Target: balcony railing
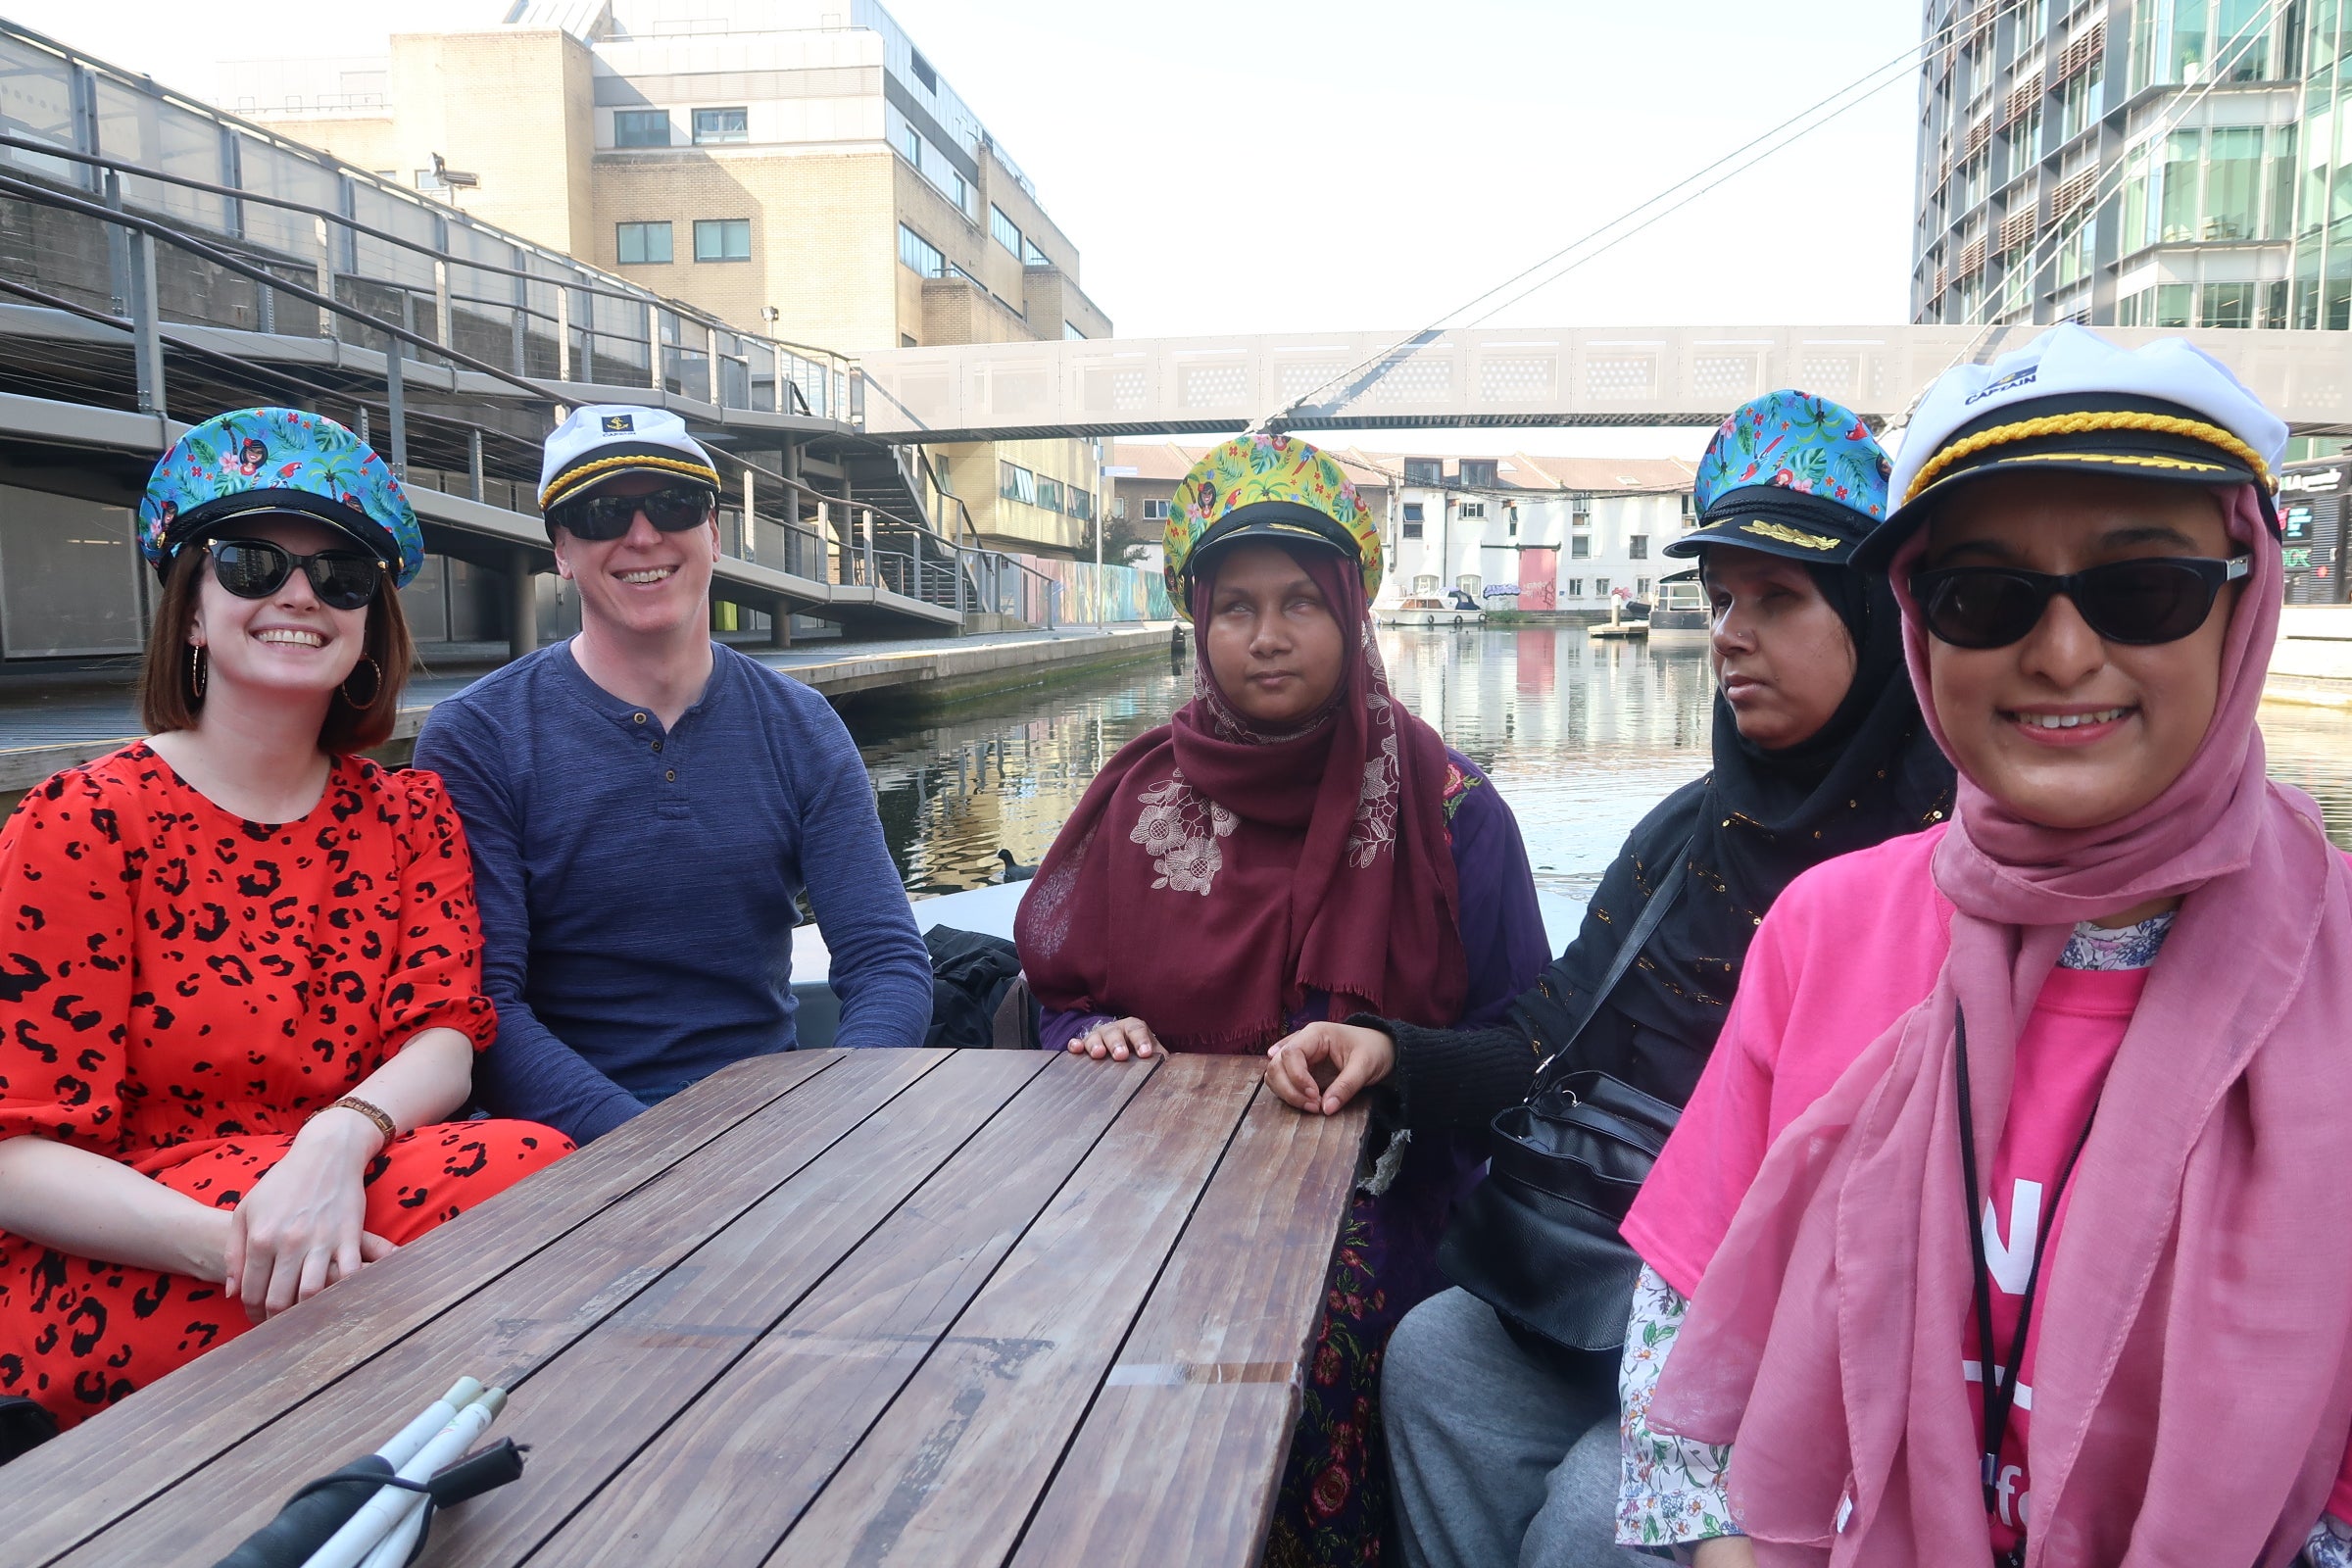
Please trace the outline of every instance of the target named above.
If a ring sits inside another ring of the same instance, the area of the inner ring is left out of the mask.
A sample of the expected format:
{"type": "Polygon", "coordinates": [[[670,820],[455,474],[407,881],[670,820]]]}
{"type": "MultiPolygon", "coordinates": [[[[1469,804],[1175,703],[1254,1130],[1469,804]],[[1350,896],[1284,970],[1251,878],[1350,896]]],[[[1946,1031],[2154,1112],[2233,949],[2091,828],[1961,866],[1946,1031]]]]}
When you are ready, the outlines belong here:
{"type": "MultiPolygon", "coordinates": [[[[6,23],[0,23],[0,68],[10,91],[0,102],[0,173],[170,224],[246,265],[244,270],[215,263],[160,278],[155,310],[163,321],[336,338],[379,351],[408,340],[426,364],[464,355],[521,377],[654,388],[726,409],[798,414],[852,423],[851,366],[843,357],[753,333],[546,248],[6,23]]],[[[25,223],[9,270],[31,283],[122,315],[121,290],[93,286],[104,274],[86,225],[25,223]]]]}

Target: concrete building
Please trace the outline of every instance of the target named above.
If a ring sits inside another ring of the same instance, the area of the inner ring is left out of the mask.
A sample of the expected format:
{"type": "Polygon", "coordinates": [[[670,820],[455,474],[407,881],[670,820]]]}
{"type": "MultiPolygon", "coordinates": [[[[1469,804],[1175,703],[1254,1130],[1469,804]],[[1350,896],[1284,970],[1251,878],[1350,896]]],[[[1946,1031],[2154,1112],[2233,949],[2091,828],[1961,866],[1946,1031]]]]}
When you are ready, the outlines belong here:
{"type": "Polygon", "coordinates": [[[1500,459],[1407,457],[1378,460],[1400,475],[1390,537],[1390,572],[1383,599],[1460,588],[1492,609],[1576,612],[1604,616],[1612,600],[1648,599],[1658,580],[1688,566],[1662,555],[1663,547],[1694,524],[1690,497],[1695,466],[1680,460],[1574,459],[1516,454],[1500,459]]]}
{"type": "MultiPolygon", "coordinates": [[[[467,32],[396,34],[387,58],[230,63],[221,107],[727,319],[756,324],[781,338],[849,353],[922,345],[1109,336],[1112,323],[1079,286],[1080,253],[1042,207],[1033,185],[908,36],[875,0],[514,0],[502,23],[467,32]]],[[[1101,488],[1091,442],[937,451],[932,461],[991,545],[1072,553],[1092,518],[1022,499],[1024,494],[1090,498],[1101,488]]]]}
{"type": "Polygon", "coordinates": [[[2338,152],[2339,58],[2352,48],[2352,16],[2336,5],[2285,6],[2255,0],[1926,0],[1928,39],[1921,90],[1912,308],[1917,322],[2049,322],[2064,319],[2118,326],[2352,328],[2352,152],[2338,152]]]}

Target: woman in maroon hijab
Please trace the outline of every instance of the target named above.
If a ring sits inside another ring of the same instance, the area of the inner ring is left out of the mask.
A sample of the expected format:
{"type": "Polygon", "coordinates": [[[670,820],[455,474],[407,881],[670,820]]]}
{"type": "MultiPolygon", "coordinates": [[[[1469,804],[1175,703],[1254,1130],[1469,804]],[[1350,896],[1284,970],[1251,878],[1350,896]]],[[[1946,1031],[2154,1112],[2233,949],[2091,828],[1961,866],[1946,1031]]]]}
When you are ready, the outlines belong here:
{"type": "MultiPolygon", "coordinates": [[[[1165,1050],[1253,1054],[1306,1022],[1371,1013],[1440,1026],[1495,1021],[1549,956],[1517,823],[1484,775],[1394,699],[1384,675],[1367,608],[1381,575],[1377,530],[1336,463],[1302,442],[1263,435],[1239,438],[1207,455],[1179,487],[1166,537],[1170,595],[1197,625],[1196,696],[1169,722],[1130,743],[1098,775],[1044,862],[1023,904],[1015,933],[1028,981],[1045,1008],[1045,1044],[1114,1063],[1165,1050]]],[[[1344,1232],[1267,1563],[1360,1562],[1388,1528],[1387,1495],[1374,1403],[1380,1355],[1395,1320],[1441,1286],[1434,1255],[1448,1204],[1482,1155],[1469,1142],[1396,1142],[1367,1176],[1344,1232]]]]}

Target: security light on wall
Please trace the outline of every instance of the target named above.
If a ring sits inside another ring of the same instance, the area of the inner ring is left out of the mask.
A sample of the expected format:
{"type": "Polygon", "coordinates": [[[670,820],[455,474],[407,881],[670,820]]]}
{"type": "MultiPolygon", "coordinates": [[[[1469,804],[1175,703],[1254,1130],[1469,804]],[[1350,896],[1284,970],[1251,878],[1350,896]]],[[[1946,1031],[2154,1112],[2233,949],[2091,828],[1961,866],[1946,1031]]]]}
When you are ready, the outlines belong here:
{"type": "Polygon", "coordinates": [[[765,305],[760,308],[760,316],[763,322],[772,324],[780,319],[780,308],[772,305],[765,305]]]}
{"type": "Polygon", "coordinates": [[[443,186],[455,189],[478,188],[479,178],[477,173],[447,170],[442,154],[432,153],[431,159],[434,177],[443,186]]]}

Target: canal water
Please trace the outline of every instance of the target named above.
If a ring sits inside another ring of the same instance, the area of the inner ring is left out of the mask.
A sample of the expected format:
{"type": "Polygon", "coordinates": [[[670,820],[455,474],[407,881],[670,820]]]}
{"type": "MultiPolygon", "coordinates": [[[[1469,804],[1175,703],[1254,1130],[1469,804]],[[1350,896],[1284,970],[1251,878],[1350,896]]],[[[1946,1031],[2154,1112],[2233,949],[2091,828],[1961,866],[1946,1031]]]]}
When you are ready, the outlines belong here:
{"type": "MultiPolygon", "coordinates": [[[[1580,900],[1589,895],[1631,827],[1663,796],[1706,767],[1712,685],[1703,645],[1591,642],[1577,628],[1389,629],[1379,633],[1394,686],[1402,700],[1490,774],[1519,819],[1539,886],[1580,900]]],[[[1191,694],[1190,659],[1179,674],[1166,662],[1126,666],[1089,679],[1011,692],[909,718],[854,717],[891,848],[910,893],[949,893],[998,880],[1000,847],[1027,865],[1039,860],[1102,763],[1130,739],[1160,722],[1191,694]]],[[[2352,849],[2352,714],[2274,704],[2262,715],[2273,774],[2320,800],[2336,843],[2352,849]]]]}

